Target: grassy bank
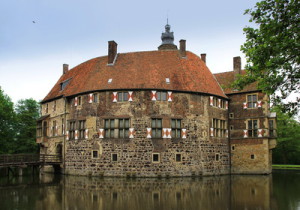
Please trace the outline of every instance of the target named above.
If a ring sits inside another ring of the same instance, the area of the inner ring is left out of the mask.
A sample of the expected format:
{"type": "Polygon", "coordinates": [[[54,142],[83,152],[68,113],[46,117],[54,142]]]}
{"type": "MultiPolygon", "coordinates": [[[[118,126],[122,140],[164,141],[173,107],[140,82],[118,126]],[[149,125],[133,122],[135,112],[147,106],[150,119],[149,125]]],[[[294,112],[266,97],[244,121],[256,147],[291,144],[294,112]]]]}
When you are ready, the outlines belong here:
{"type": "Polygon", "coordinates": [[[272,165],[272,168],[275,169],[290,170],[300,170],[300,165],[279,165],[275,164],[277,165],[272,165]]]}

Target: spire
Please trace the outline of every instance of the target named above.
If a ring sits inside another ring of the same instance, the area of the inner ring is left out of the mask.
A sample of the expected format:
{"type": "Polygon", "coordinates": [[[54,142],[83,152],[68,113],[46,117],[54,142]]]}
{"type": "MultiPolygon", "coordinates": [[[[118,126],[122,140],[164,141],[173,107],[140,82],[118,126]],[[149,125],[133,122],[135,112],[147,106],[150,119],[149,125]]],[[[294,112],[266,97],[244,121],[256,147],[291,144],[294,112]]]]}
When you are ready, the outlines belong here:
{"type": "Polygon", "coordinates": [[[173,32],[170,31],[171,27],[168,23],[168,17],[167,20],[167,24],[165,26],[165,31],[166,32],[162,33],[161,37],[162,43],[158,48],[160,50],[164,50],[177,49],[177,46],[173,44],[174,40],[174,36],[173,32]]]}

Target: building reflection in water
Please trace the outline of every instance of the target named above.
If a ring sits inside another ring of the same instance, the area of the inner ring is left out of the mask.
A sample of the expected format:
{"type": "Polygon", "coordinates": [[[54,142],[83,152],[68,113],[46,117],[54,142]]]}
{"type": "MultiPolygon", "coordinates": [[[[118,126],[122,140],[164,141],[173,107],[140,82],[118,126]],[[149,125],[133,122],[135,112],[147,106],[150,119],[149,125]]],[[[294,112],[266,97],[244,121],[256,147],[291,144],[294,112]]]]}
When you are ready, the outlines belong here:
{"type": "Polygon", "coordinates": [[[0,188],[0,198],[7,198],[3,205],[17,208],[20,206],[24,207],[28,204],[28,208],[21,208],[24,209],[88,209],[107,210],[112,209],[125,210],[172,209],[214,209],[212,210],[221,209],[277,209],[272,200],[272,175],[262,176],[223,176],[195,178],[171,178],[167,179],[143,178],[128,179],[67,176],[61,176],[59,180],[54,180],[56,176],[44,175],[38,180],[39,184],[26,187],[19,189],[6,187],[4,194],[4,188],[0,188]],[[14,200],[10,200],[13,195],[14,200]]]}

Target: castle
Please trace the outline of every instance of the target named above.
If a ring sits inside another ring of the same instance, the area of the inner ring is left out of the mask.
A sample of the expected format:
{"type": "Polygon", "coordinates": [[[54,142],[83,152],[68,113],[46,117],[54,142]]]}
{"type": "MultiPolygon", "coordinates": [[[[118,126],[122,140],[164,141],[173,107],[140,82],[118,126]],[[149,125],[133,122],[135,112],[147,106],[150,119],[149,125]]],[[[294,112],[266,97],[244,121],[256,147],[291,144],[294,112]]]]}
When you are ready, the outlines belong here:
{"type": "Polygon", "coordinates": [[[41,102],[42,116],[37,122],[37,141],[40,145],[40,154],[62,154],[61,170],[66,174],[99,176],[148,177],[191,176],[232,174],[267,174],[272,172],[272,150],[276,145],[276,115],[270,112],[268,95],[257,89],[256,83],[249,85],[242,90],[231,89],[230,85],[242,72],[240,56],[233,59],[233,71],[213,75],[206,65],[206,53],[199,56],[186,50],[186,40],[180,40],[179,50],[173,42],[175,37],[167,24],[161,37],[162,42],[157,51],[117,53],[117,42],[108,41],[108,55],[91,59],[69,70],[68,65],[64,63],[62,75],[49,93],[41,102]]]}

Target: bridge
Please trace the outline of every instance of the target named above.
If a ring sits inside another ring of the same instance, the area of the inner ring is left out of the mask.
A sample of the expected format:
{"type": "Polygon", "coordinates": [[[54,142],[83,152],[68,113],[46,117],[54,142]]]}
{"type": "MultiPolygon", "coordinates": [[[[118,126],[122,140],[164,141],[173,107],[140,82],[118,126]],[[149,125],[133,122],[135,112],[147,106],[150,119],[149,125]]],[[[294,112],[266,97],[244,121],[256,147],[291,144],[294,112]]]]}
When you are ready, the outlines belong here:
{"type": "Polygon", "coordinates": [[[39,168],[40,168],[46,165],[59,166],[62,162],[62,157],[59,155],[36,154],[13,154],[7,155],[0,155],[0,168],[7,168],[8,170],[8,175],[10,170],[13,174],[13,172],[12,168],[18,168],[19,170],[18,174],[22,176],[22,169],[28,167],[28,166],[32,166],[33,170],[38,167],[39,168]]]}

